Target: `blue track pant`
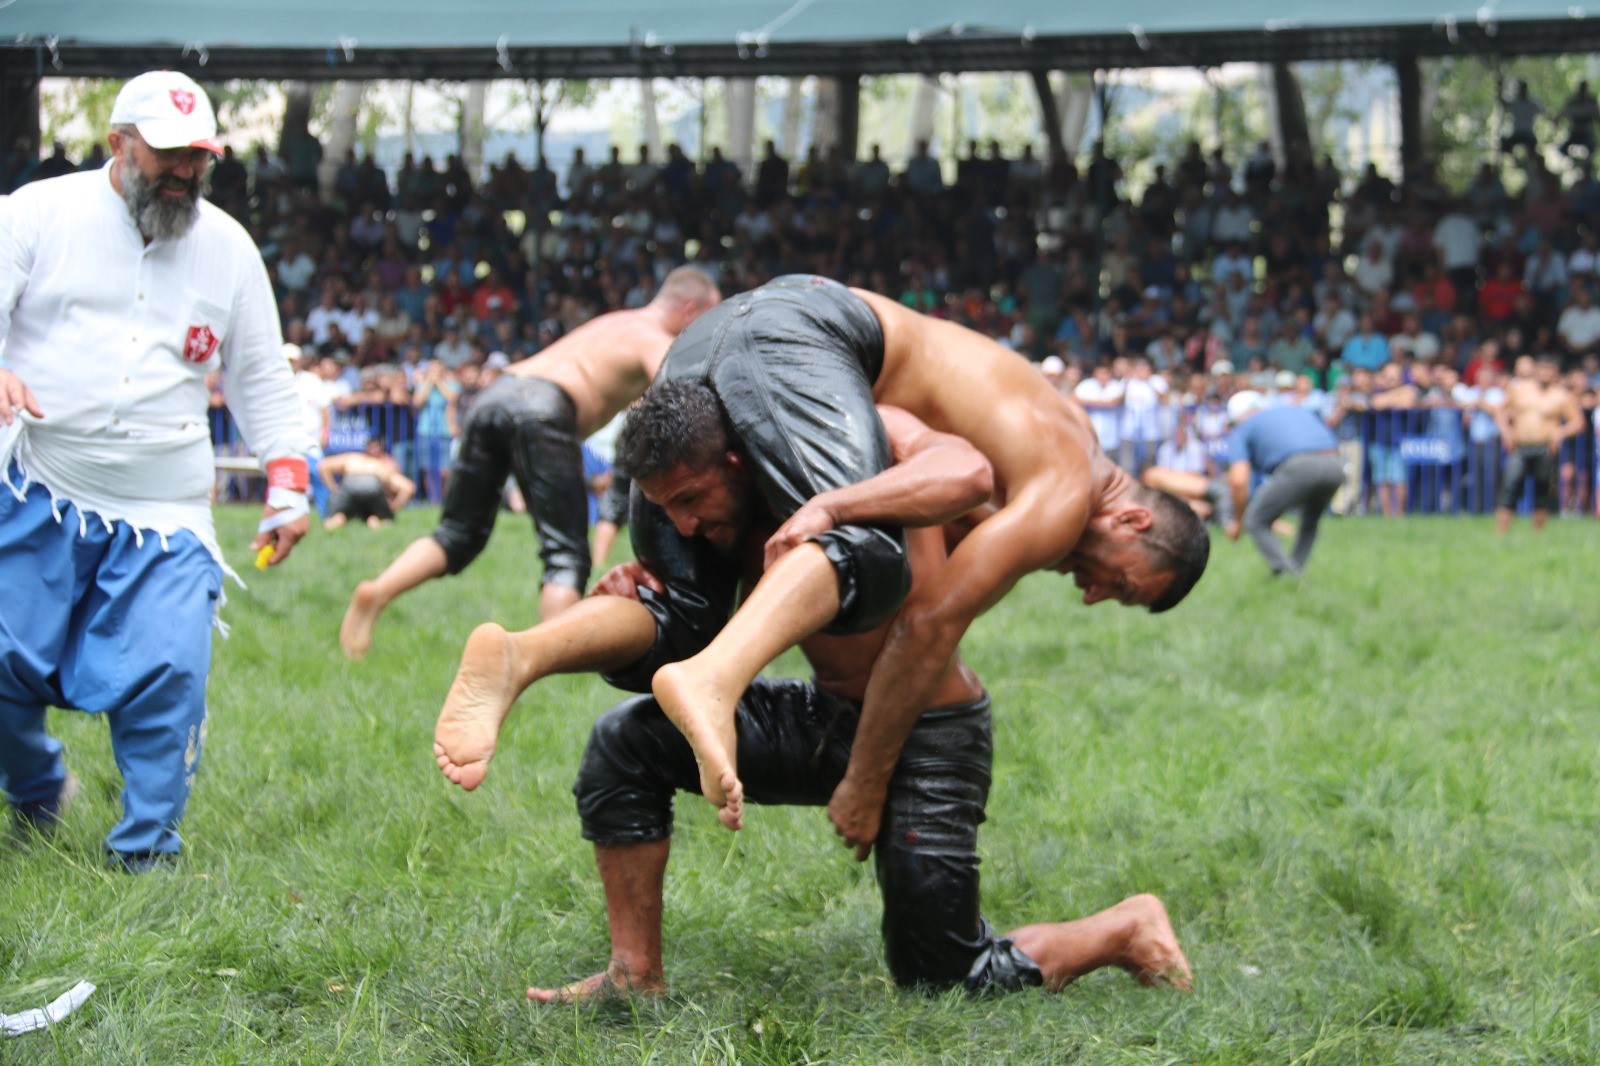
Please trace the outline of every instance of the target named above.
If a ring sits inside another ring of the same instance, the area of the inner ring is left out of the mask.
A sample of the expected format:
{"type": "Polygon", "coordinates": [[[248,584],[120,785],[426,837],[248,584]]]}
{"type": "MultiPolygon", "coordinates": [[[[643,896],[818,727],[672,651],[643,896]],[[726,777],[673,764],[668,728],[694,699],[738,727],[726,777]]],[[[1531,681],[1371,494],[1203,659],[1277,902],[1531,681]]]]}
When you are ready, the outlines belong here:
{"type": "Polygon", "coordinates": [[[109,532],[96,515],[83,516],[71,505],[61,505],[61,521],[53,517],[49,492],[35,484],[22,502],[0,485],[0,687],[0,780],[13,806],[48,802],[56,796],[66,776],[61,744],[44,732],[46,706],[105,713],[115,759],[123,777],[122,818],[106,839],[108,850],[129,855],[178,852],[182,843],[176,830],[191,791],[204,739],[206,681],[210,662],[212,623],[222,580],[221,569],[196,537],[184,531],[162,540],[117,522],[109,532]]]}

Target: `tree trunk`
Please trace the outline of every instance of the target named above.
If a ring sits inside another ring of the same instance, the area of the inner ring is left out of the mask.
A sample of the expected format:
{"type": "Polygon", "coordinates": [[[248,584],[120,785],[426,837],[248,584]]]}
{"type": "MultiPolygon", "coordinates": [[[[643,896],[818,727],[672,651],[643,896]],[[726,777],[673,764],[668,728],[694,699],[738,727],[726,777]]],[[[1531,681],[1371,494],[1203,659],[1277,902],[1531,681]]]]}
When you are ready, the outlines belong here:
{"type": "Polygon", "coordinates": [[[287,81],[282,84],[282,90],[285,96],[285,104],[278,150],[280,156],[284,153],[286,143],[295,135],[307,133],[313,100],[312,86],[307,82],[287,81]]]}
{"type": "Polygon", "coordinates": [[[1270,65],[1271,110],[1274,117],[1275,153],[1280,161],[1285,161],[1298,150],[1309,151],[1312,144],[1306,106],[1300,78],[1292,66],[1284,61],[1270,65]]]}
{"type": "Polygon", "coordinates": [[[918,80],[913,104],[912,125],[913,152],[915,148],[915,142],[926,142],[932,145],[935,137],[935,121],[939,92],[939,84],[935,78],[924,76],[918,80]]]}
{"type": "Polygon", "coordinates": [[[844,161],[848,164],[854,164],[859,158],[861,75],[849,73],[832,79],[837,87],[836,94],[838,120],[835,142],[844,161]]]}
{"type": "Polygon", "coordinates": [[[1050,72],[1043,70],[1030,71],[1030,77],[1039,109],[1041,126],[1046,137],[1048,146],[1048,158],[1053,158],[1059,153],[1064,153],[1064,144],[1062,138],[1062,123],[1057,98],[1050,82],[1050,72]]]}
{"type": "Polygon", "coordinates": [[[747,177],[752,171],[754,156],[755,80],[751,78],[726,79],[728,127],[728,157],[747,177]]]}
{"type": "Polygon", "coordinates": [[[1402,179],[1406,181],[1414,181],[1419,177],[1421,165],[1426,155],[1426,138],[1427,124],[1423,121],[1424,111],[1423,81],[1420,71],[1420,61],[1415,54],[1405,54],[1394,60],[1400,105],[1400,150],[1402,179]]]}
{"type": "Polygon", "coordinates": [[[346,156],[355,144],[360,108],[365,86],[363,81],[340,81],[335,84],[330,125],[324,154],[318,169],[318,182],[324,198],[333,196],[336,175],[346,156]]]}
{"type": "Polygon", "coordinates": [[[460,156],[464,167],[475,183],[482,171],[485,131],[484,122],[487,82],[483,81],[467,82],[467,91],[462,103],[458,135],[460,156]]]}
{"type": "Polygon", "coordinates": [[[403,151],[408,154],[415,152],[414,101],[415,82],[407,80],[403,101],[402,125],[403,129],[403,151]]]}
{"type": "Polygon", "coordinates": [[[835,78],[822,77],[817,80],[812,129],[812,145],[818,148],[821,155],[825,157],[829,149],[838,141],[839,127],[839,83],[835,78]]]}
{"type": "Polygon", "coordinates": [[[780,150],[788,159],[795,160],[803,157],[803,150],[799,142],[804,105],[804,77],[789,77],[788,82],[780,138],[780,150]]]}
{"type": "Polygon", "coordinates": [[[1058,109],[1061,119],[1061,136],[1063,147],[1069,159],[1075,159],[1081,151],[1088,118],[1093,101],[1093,80],[1088,74],[1072,73],[1065,75],[1058,97],[1058,109]]]}
{"type": "Polygon", "coordinates": [[[643,144],[648,149],[651,159],[659,163],[664,158],[662,145],[654,79],[649,77],[640,78],[640,87],[641,109],[643,117],[643,144]]]}

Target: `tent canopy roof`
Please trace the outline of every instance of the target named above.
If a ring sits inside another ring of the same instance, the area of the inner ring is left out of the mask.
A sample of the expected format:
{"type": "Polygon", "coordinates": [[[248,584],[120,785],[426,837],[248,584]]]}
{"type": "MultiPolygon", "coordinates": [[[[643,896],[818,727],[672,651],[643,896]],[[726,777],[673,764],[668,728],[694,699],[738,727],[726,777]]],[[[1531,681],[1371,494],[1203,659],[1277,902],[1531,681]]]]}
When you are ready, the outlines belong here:
{"type": "Polygon", "coordinates": [[[597,0],[141,0],[15,0],[0,8],[0,38],[13,47],[33,48],[46,75],[125,75],[156,66],[179,68],[211,78],[262,77],[322,79],[356,77],[494,78],[869,73],[1212,65],[1228,60],[1381,59],[1405,55],[1574,52],[1600,49],[1600,20],[1586,18],[1581,8],[1535,0],[1353,0],[1286,17],[1283,0],[1219,0],[1210,4],[1164,0],[1129,0],[1113,5],[1015,0],[597,0]]]}

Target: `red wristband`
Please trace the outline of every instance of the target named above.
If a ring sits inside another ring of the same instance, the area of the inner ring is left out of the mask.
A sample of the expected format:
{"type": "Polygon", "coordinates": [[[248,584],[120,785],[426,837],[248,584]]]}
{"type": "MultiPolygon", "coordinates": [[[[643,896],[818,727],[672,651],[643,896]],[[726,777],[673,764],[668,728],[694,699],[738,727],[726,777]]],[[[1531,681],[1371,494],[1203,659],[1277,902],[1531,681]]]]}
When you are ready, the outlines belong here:
{"type": "Polygon", "coordinates": [[[267,463],[265,469],[269,488],[282,488],[303,493],[307,491],[309,486],[309,469],[306,459],[296,456],[277,459],[267,463]]]}

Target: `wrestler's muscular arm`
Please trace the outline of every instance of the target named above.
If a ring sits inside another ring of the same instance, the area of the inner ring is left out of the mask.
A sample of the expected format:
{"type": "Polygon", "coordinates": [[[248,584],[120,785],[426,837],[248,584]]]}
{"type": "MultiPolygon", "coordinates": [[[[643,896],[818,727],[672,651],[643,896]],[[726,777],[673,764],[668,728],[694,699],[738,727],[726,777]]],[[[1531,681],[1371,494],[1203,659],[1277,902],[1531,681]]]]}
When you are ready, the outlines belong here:
{"type": "Polygon", "coordinates": [[[347,461],[343,454],[324,457],[318,465],[318,476],[325,486],[331,491],[339,489],[339,481],[343,476],[345,472],[344,468],[347,461]]]}
{"type": "Polygon", "coordinates": [[[1514,429],[1515,418],[1520,412],[1522,405],[1522,390],[1520,385],[1513,383],[1506,391],[1503,401],[1491,409],[1491,413],[1497,426],[1504,447],[1509,450],[1517,447],[1514,429]]]}
{"type": "Polygon", "coordinates": [[[900,408],[878,406],[895,465],[867,480],[818,494],[795,511],[765,543],[764,566],[769,567],[784,553],[813,537],[839,526],[855,524],[880,524],[917,527],[944,525],[988,500],[994,488],[993,470],[985,457],[962,438],[936,431],[900,408]]]}
{"type": "MultiPolygon", "coordinates": [[[[945,566],[915,589],[891,624],[888,637],[870,676],[849,766],[829,805],[829,818],[860,860],[866,858],[877,835],[888,785],[908,733],[939,687],[961,639],[974,619],[1005,596],[1026,573],[1055,564],[1076,541],[1088,517],[1088,491],[1048,491],[1041,485],[1012,499],[963,538],[945,566]]],[[[1086,486],[1089,480],[1086,468],[1079,482],[1086,486]]]]}
{"type": "Polygon", "coordinates": [[[385,480],[385,489],[389,496],[388,501],[391,510],[397,513],[405,507],[415,495],[416,485],[414,481],[402,474],[397,470],[392,470],[385,480]]]}
{"type": "Polygon", "coordinates": [[[1252,468],[1249,460],[1237,460],[1230,465],[1227,474],[1227,480],[1233,508],[1233,517],[1228,524],[1225,533],[1232,540],[1237,541],[1242,533],[1242,519],[1248,506],[1250,483],[1252,468]]]}
{"type": "Polygon", "coordinates": [[[830,817],[863,858],[876,835],[886,786],[912,724],[933,697],[962,635],[975,617],[1005,595],[1026,572],[1055,564],[1075,547],[1087,522],[1095,489],[1092,464],[1097,458],[1086,416],[1078,406],[1063,402],[1022,360],[976,333],[919,316],[871,292],[852,290],[872,307],[885,328],[885,366],[873,388],[882,403],[899,405],[938,428],[959,434],[985,454],[1004,490],[1004,503],[960,540],[945,566],[918,584],[890,625],[887,641],[869,680],[851,766],[830,804],[830,817]]]}
{"type": "Polygon", "coordinates": [[[1586,423],[1582,410],[1573,394],[1567,390],[1563,390],[1564,396],[1559,408],[1560,422],[1552,439],[1551,448],[1552,454],[1558,453],[1562,442],[1582,432],[1586,423]]]}

